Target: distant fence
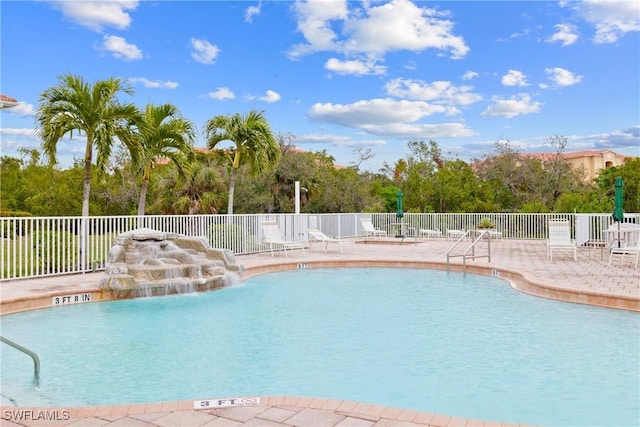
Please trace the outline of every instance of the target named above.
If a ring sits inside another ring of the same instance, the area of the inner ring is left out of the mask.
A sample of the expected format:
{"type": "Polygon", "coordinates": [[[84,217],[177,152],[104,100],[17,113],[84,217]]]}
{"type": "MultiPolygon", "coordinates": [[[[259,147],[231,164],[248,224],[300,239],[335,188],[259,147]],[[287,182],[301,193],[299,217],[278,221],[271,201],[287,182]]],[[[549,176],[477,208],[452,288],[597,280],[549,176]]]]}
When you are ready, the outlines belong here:
{"type": "MultiPolygon", "coordinates": [[[[473,230],[483,218],[489,218],[504,239],[546,239],[548,219],[568,219],[572,224],[577,242],[580,246],[590,240],[602,240],[604,232],[612,223],[611,214],[559,214],[445,213],[420,214],[406,213],[400,220],[393,213],[345,213],[337,214],[178,215],[164,216],[72,217],[0,218],[0,281],[15,279],[90,272],[104,269],[114,240],[119,234],[138,228],[148,228],[169,233],[205,237],[212,247],[229,249],[237,255],[254,253],[269,250],[262,242],[261,222],[265,220],[276,220],[285,240],[303,241],[307,239],[306,232],[307,228],[318,228],[327,235],[338,238],[351,238],[364,235],[359,218],[370,217],[375,226],[392,234],[400,221],[405,228],[440,230],[445,237],[448,230],[473,230]]],[[[640,214],[627,214],[624,221],[639,224],[640,214]]]]}

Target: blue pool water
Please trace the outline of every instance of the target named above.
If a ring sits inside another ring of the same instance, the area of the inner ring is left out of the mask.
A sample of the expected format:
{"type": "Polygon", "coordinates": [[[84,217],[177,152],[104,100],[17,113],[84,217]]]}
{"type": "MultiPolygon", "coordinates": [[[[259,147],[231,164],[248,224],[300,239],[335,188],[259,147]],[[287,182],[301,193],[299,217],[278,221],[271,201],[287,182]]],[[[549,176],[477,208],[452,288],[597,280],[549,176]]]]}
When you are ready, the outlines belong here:
{"type": "Polygon", "coordinates": [[[511,289],[505,281],[489,277],[413,269],[355,269],[302,270],[256,276],[235,287],[204,293],[60,307],[1,316],[2,335],[38,352],[42,364],[39,385],[33,384],[33,366],[30,358],[2,344],[2,398],[18,405],[52,405],[61,406],[200,399],[238,395],[301,395],[360,401],[472,418],[547,425],[634,426],[640,425],[640,315],[636,313],[557,302],[528,296],[511,289]]]}

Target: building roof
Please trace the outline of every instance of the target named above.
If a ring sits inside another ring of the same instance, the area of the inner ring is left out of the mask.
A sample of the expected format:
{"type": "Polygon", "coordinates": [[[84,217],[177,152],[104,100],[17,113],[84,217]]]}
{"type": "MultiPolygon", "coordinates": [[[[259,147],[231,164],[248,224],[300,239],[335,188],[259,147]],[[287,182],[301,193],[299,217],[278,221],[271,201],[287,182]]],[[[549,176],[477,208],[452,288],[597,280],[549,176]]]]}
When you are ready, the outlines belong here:
{"type": "Polygon", "coordinates": [[[11,97],[1,94],[0,95],[0,109],[2,109],[14,107],[18,105],[18,101],[15,99],[11,97]]]}

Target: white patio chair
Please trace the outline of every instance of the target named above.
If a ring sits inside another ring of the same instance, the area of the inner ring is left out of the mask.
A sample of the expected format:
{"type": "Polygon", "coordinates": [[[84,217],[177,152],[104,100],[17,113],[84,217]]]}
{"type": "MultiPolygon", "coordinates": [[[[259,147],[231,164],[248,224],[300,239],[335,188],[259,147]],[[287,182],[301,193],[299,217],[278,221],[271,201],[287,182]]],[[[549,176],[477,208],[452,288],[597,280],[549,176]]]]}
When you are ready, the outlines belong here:
{"type": "Polygon", "coordinates": [[[449,229],[448,231],[447,229],[447,235],[448,239],[454,240],[455,239],[459,239],[463,237],[466,233],[466,231],[462,230],[453,229],[449,229]]]}
{"type": "Polygon", "coordinates": [[[487,231],[488,233],[491,237],[491,239],[502,239],[502,232],[501,232],[496,229],[488,229],[487,231]]]}
{"type": "Polygon", "coordinates": [[[419,235],[420,237],[433,238],[440,238],[442,237],[442,233],[440,230],[436,229],[419,229],[419,235]]]}
{"type": "Polygon", "coordinates": [[[640,257],[640,242],[631,243],[626,242],[620,247],[613,246],[610,251],[609,264],[609,267],[612,263],[613,255],[621,255],[623,264],[627,256],[628,255],[635,256],[635,264],[634,269],[637,269],[640,257]]]}
{"type": "Polygon", "coordinates": [[[547,240],[547,255],[548,259],[552,260],[554,250],[555,251],[568,251],[573,252],[574,260],[577,261],[577,245],[575,239],[571,239],[571,231],[570,222],[567,220],[549,220],[548,227],[549,236],[547,240]]]}
{"type": "Polygon", "coordinates": [[[338,244],[339,250],[341,254],[343,252],[342,247],[342,241],[339,239],[332,238],[328,236],[319,230],[310,227],[307,231],[309,238],[309,247],[310,249],[313,242],[319,242],[324,243],[324,251],[326,254],[328,247],[329,243],[334,243],[338,244]]]}
{"type": "Polygon", "coordinates": [[[371,218],[360,218],[361,223],[364,231],[365,237],[386,237],[387,233],[386,231],[376,227],[373,224],[371,218]]]}
{"type": "Polygon", "coordinates": [[[276,221],[262,221],[262,231],[263,235],[262,239],[263,243],[268,244],[272,257],[275,250],[283,250],[285,254],[285,257],[288,257],[287,250],[302,249],[304,255],[306,254],[305,249],[307,245],[306,242],[298,241],[291,241],[283,240],[279,227],[276,221]]]}

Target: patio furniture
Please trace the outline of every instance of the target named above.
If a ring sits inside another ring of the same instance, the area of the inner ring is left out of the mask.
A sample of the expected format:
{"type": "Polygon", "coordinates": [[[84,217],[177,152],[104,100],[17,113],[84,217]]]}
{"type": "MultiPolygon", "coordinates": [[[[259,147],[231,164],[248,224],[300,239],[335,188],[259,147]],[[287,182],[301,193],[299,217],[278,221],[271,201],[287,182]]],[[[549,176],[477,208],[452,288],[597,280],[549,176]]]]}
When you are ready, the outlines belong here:
{"type": "Polygon", "coordinates": [[[339,239],[332,238],[328,236],[319,230],[318,229],[308,228],[307,231],[309,238],[309,247],[310,249],[313,242],[324,242],[324,251],[326,254],[328,247],[328,243],[337,243],[339,248],[340,253],[342,253],[342,241],[339,239]]]}
{"type": "Polygon", "coordinates": [[[547,255],[548,259],[552,260],[554,250],[555,251],[566,251],[573,252],[574,260],[577,261],[577,246],[575,240],[571,238],[571,228],[569,220],[549,220],[548,229],[549,236],[547,240],[547,255]]]}
{"type": "Polygon", "coordinates": [[[448,231],[447,229],[447,236],[450,240],[459,239],[463,237],[466,233],[466,231],[462,230],[453,229],[449,229],[448,231]]]}
{"type": "Polygon", "coordinates": [[[373,224],[371,218],[359,218],[364,231],[365,237],[386,237],[387,233],[386,231],[376,227],[373,224]]]}
{"type": "Polygon", "coordinates": [[[489,229],[485,231],[487,231],[491,238],[492,239],[501,239],[502,237],[502,232],[500,232],[496,229],[489,229]]]}
{"type": "Polygon", "coordinates": [[[442,233],[440,230],[436,229],[419,229],[419,235],[420,237],[433,238],[440,238],[442,237],[442,233]]]}
{"type": "Polygon", "coordinates": [[[620,247],[612,246],[610,253],[609,261],[608,265],[610,266],[614,255],[620,255],[622,258],[622,264],[628,255],[635,256],[635,264],[634,269],[637,269],[640,257],[640,242],[633,243],[625,242],[625,244],[620,247]]]}
{"type": "Polygon", "coordinates": [[[272,257],[274,254],[274,250],[283,250],[285,254],[285,257],[288,257],[287,250],[302,249],[304,256],[305,254],[306,242],[298,241],[288,241],[283,239],[278,225],[276,221],[264,221],[261,223],[263,236],[262,240],[264,244],[268,244],[272,257]]]}

